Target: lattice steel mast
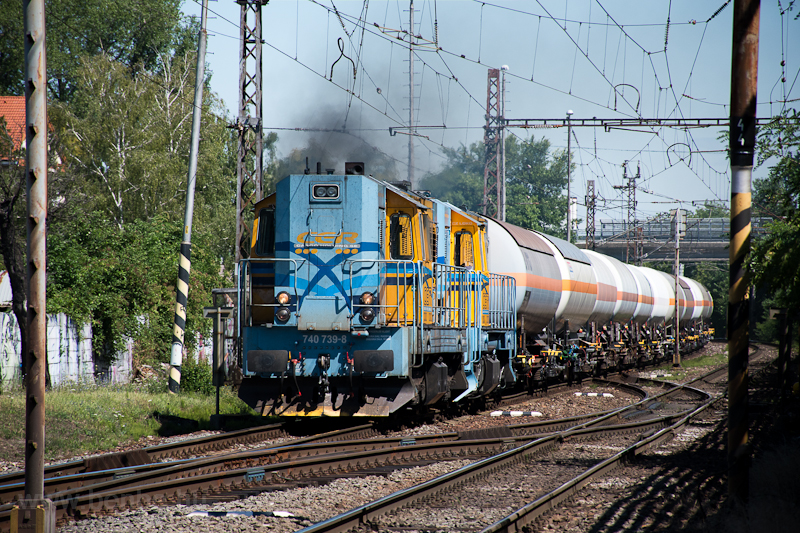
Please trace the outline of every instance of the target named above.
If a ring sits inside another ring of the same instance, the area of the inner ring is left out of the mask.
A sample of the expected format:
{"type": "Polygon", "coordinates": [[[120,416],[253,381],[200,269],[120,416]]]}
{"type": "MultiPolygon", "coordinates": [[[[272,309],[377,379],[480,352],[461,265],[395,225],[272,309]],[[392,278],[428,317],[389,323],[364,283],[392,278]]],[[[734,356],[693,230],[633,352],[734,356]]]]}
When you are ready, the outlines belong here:
{"type": "Polygon", "coordinates": [[[409,122],[410,132],[408,142],[408,177],[412,191],[416,188],[414,168],[414,139],[415,135],[414,128],[414,44],[415,40],[414,27],[414,2],[411,0],[409,12],[410,19],[409,36],[409,122]]]}
{"type": "Polygon", "coordinates": [[[485,147],[484,192],[482,202],[482,210],[483,214],[505,220],[505,210],[502,159],[503,161],[503,124],[502,93],[500,69],[489,69],[487,83],[487,95],[486,120],[484,140],[485,147]]]}
{"type": "Polygon", "coordinates": [[[628,182],[624,185],[616,185],[612,187],[615,189],[622,189],[626,190],[627,219],[625,231],[626,237],[626,263],[637,262],[639,254],[639,246],[637,243],[637,237],[635,233],[636,217],[636,181],[640,176],[640,167],[637,167],[637,176],[627,176],[627,160],[623,165],[623,180],[628,182]]]}
{"type": "Polygon", "coordinates": [[[237,185],[236,208],[237,212],[236,231],[236,262],[249,254],[249,239],[250,229],[247,219],[247,212],[253,204],[262,198],[263,164],[262,105],[262,40],[261,9],[269,0],[235,0],[241,6],[240,17],[240,75],[239,114],[233,127],[237,129],[239,138],[237,160],[237,185]]]}
{"type": "Polygon", "coordinates": [[[587,206],[586,238],[585,247],[587,249],[595,250],[596,246],[595,241],[595,227],[596,207],[595,180],[587,180],[586,206],[587,206]]]}

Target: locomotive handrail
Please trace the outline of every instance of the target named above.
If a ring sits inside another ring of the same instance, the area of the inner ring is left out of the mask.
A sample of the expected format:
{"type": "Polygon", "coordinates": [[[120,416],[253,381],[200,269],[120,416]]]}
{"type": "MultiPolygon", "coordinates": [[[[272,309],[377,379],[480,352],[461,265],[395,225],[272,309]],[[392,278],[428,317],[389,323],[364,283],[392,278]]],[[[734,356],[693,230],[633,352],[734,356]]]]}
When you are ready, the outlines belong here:
{"type": "Polygon", "coordinates": [[[487,310],[489,317],[490,329],[513,329],[516,325],[516,314],[515,310],[516,288],[516,280],[511,276],[491,273],[488,275],[489,285],[489,307],[487,310]],[[492,289],[497,287],[497,291],[492,289]]]}
{"type": "Polygon", "coordinates": [[[431,313],[432,326],[443,327],[460,328],[467,327],[467,302],[465,298],[465,277],[469,271],[465,268],[450,265],[434,264],[433,275],[435,286],[431,305],[425,306],[423,301],[423,313],[427,312],[431,313]]]}
{"type": "Polygon", "coordinates": [[[378,267],[378,283],[374,285],[357,285],[361,289],[370,289],[374,287],[378,294],[386,290],[386,270],[381,274],[381,264],[385,267],[392,265],[396,266],[396,273],[397,287],[401,287],[402,278],[403,295],[407,294],[407,289],[411,286],[408,282],[408,274],[412,275],[412,282],[418,278],[418,262],[407,260],[364,259],[346,260],[342,265],[343,272],[346,268],[349,279],[349,289],[353,312],[350,318],[352,320],[358,314],[357,310],[363,308],[375,308],[382,311],[376,318],[378,325],[384,326],[389,324],[388,316],[390,311],[394,310],[397,324],[399,326],[409,326],[416,327],[418,322],[416,301],[412,303],[412,314],[409,321],[408,307],[405,302],[402,306],[402,319],[401,315],[401,299],[398,294],[397,301],[393,304],[385,303],[379,295],[377,303],[369,304],[364,304],[357,300],[359,295],[353,293],[355,288],[353,273],[353,268],[356,263],[371,263],[378,267]]]}
{"type": "MultiPolygon", "coordinates": [[[[239,293],[245,295],[241,304],[245,310],[245,320],[239,322],[247,326],[252,326],[252,313],[250,310],[255,307],[281,307],[280,303],[253,303],[252,290],[253,292],[253,285],[251,280],[250,263],[274,263],[281,262],[292,263],[294,275],[287,273],[293,281],[293,285],[292,289],[295,303],[295,314],[300,315],[301,303],[298,294],[297,286],[298,270],[306,261],[305,259],[299,260],[291,258],[245,258],[240,260],[241,267],[241,273],[239,281],[239,293]],[[242,283],[246,283],[246,287],[242,288],[242,283]],[[298,262],[302,264],[299,267],[298,262]]],[[[274,281],[272,287],[274,291],[276,284],[274,281]]]]}

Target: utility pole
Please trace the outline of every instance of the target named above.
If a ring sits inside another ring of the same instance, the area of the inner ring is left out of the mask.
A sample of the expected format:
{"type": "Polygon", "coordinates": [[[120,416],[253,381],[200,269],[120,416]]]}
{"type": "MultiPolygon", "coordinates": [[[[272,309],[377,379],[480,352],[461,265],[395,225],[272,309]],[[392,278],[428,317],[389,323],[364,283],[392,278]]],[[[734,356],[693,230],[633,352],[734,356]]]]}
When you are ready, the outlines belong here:
{"type": "Polygon", "coordinates": [[[751,215],[751,187],[756,131],[756,113],[760,0],[734,0],[731,84],[730,128],[729,133],[731,170],[732,174],[730,224],[730,280],[728,314],[728,345],[729,355],[728,378],[728,495],[732,499],[746,504],[749,494],[749,474],[750,450],[748,432],[749,299],[748,292],[750,281],[745,268],[745,259],[750,249],[751,215]]]}
{"type": "Polygon", "coordinates": [[[263,165],[262,60],[262,36],[261,9],[269,0],[235,0],[241,5],[240,16],[239,112],[236,123],[231,126],[238,130],[237,182],[236,209],[237,213],[235,254],[237,263],[241,259],[249,255],[250,229],[245,219],[252,205],[262,198],[263,165]],[[255,71],[251,72],[248,67],[250,62],[255,71]],[[252,106],[254,115],[250,115],[252,106]]]}
{"type": "Polygon", "coordinates": [[[44,0],[23,0],[24,20],[24,45],[26,124],[27,245],[27,352],[24,359],[26,364],[25,441],[24,447],[25,465],[24,498],[12,509],[11,530],[30,531],[55,532],[55,507],[50,499],[44,499],[45,407],[47,318],[46,313],[46,236],[48,168],[48,146],[45,4],[44,0]]]}
{"type": "Polygon", "coordinates": [[[500,168],[500,176],[499,183],[501,191],[499,205],[499,217],[501,221],[506,221],[506,165],[505,134],[504,122],[505,114],[505,72],[510,67],[503,65],[500,70],[499,119],[499,148],[500,156],[499,160],[500,168]]]}
{"type": "Polygon", "coordinates": [[[679,281],[680,271],[680,261],[679,257],[680,243],[680,238],[685,231],[685,225],[683,221],[684,214],[681,213],[681,208],[674,210],[675,254],[674,272],[675,278],[675,306],[674,329],[674,344],[673,367],[681,367],[680,340],[680,333],[679,329],[680,319],[680,299],[679,295],[680,285],[679,281]]]}
{"type": "Polygon", "coordinates": [[[182,351],[184,346],[190,272],[191,266],[191,236],[196,180],[203,95],[204,74],[207,33],[208,0],[203,0],[201,8],[201,25],[198,37],[198,48],[196,68],[196,75],[189,162],[182,241],[180,247],[173,335],[170,359],[170,370],[168,380],[168,391],[176,395],[180,390],[182,359],[182,351]]]}
{"type": "Polygon", "coordinates": [[[587,206],[586,238],[585,247],[587,249],[595,250],[595,231],[596,203],[595,184],[595,180],[587,180],[586,206],[587,206]]]}
{"type": "Polygon", "coordinates": [[[501,110],[501,94],[500,69],[489,69],[487,80],[487,94],[486,121],[484,139],[485,151],[484,174],[484,192],[482,202],[482,211],[484,215],[500,218],[503,212],[502,181],[502,154],[500,150],[501,144],[503,121],[501,110]]]}
{"type": "Polygon", "coordinates": [[[573,110],[567,110],[567,129],[568,133],[567,156],[567,197],[568,201],[567,218],[567,241],[571,243],[572,218],[571,213],[572,209],[571,200],[571,117],[573,114],[573,110]]]}
{"type": "Polygon", "coordinates": [[[408,140],[408,175],[412,190],[416,189],[414,166],[414,139],[415,135],[414,124],[414,44],[415,40],[414,27],[414,1],[410,0],[410,7],[409,14],[410,18],[409,37],[409,124],[410,132],[408,140]]]}

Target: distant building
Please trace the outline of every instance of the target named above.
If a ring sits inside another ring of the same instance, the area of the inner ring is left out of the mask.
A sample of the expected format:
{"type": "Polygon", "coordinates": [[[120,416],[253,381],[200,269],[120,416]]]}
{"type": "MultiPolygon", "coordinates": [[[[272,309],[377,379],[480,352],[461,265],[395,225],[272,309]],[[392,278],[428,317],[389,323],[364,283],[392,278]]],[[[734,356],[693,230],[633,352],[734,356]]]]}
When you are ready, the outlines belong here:
{"type": "Polygon", "coordinates": [[[5,131],[0,134],[7,135],[11,142],[11,150],[9,154],[4,153],[0,153],[0,161],[10,161],[10,153],[17,152],[23,147],[25,140],[25,119],[26,113],[25,100],[25,96],[0,96],[0,117],[4,118],[5,122],[5,131]]]}

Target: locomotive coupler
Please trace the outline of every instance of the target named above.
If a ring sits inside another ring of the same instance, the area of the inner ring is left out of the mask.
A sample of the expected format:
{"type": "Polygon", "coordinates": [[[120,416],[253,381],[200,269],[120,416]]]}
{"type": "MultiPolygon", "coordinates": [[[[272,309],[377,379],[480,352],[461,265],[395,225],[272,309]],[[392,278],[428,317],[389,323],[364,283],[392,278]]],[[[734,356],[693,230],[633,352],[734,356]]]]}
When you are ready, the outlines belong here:
{"type": "Polygon", "coordinates": [[[330,388],[328,374],[327,372],[330,367],[330,356],[327,354],[320,354],[318,358],[318,364],[321,368],[321,372],[317,389],[318,401],[323,401],[330,388]]]}

